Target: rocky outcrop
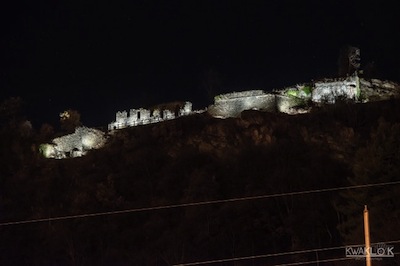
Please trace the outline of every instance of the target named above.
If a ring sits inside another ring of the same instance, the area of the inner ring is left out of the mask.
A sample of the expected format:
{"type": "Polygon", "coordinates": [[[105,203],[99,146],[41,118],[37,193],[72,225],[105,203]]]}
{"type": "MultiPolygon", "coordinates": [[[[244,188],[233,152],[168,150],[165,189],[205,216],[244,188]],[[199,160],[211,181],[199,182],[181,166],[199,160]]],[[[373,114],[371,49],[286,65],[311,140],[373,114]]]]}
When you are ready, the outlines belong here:
{"type": "Polygon", "coordinates": [[[366,79],[360,79],[361,95],[360,97],[362,102],[376,101],[387,100],[393,98],[398,98],[400,94],[400,85],[394,82],[385,80],[373,79],[368,80],[366,79]]]}

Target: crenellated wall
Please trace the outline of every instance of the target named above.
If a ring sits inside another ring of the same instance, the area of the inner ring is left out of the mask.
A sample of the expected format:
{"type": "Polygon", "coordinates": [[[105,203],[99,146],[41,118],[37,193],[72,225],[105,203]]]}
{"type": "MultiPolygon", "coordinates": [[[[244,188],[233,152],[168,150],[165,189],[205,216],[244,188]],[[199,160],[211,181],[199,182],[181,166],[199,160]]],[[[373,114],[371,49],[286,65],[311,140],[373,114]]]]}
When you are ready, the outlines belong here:
{"type": "Polygon", "coordinates": [[[129,112],[129,117],[127,111],[117,112],[116,115],[116,120],[108,125],[108,130],[122,129],[123,128],[160,122],[161,121],[174,119],[178,117],[192,114],[192,102],[185,102],[179,109],[179,110],[159,109],[160,108],[166,108],[161,106],[152,110],[142,108],[138,109],[131,109],[129,112]]]}

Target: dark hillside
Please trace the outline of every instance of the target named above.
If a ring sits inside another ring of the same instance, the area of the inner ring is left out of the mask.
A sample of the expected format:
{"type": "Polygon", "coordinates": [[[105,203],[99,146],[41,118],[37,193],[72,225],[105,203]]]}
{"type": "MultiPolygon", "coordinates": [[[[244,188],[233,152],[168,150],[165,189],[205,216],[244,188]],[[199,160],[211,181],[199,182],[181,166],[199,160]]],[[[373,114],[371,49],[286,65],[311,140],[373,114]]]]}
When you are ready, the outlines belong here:
{"type": "MultiPolygon", "coordinates": [[[[200,202],[375,183],[400,181],[400,100],[361,104],[340,103],[316,109],[308,114],[293,116],[255,111],[244,111],[239,118],[222,120],[199,114],[159,123],[117,131],[111,135],[105,148],[91,152],[85,157],[62,160],[43,159],[34,150],[38,136],[34,131],[24,135],[19,123],[24,120],[19,113],[1,112],[0,217],[2,223],[16,221],[200,202]]],[[[362,211],[365,203],[370,207],[372,241],[400,240],[400,185],[293,195],[193,206],[147,210],[128,213],[0,226],[0,265],[170,265],[187,262],[212,260],[362,243],[362,211]]],[[[305,254],[229,262],[219,265],[269,265],[316,259],[314,254],[305,254]]],[[[320,253],[320,259],[343,257],[344,251],[320,253]]]]}

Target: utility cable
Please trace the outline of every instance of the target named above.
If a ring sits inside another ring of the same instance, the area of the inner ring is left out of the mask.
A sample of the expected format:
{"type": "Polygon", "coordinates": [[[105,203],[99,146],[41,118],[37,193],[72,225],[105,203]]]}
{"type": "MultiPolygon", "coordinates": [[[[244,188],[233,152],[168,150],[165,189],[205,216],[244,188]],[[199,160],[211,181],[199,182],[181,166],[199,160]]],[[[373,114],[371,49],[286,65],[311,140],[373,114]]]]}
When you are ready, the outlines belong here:
{"type": "MultiPolygon", "coordinates": [[[[226,262],[245,261],[243,260],[258,259],[272,257],[295,255],[306,253],[316,252],[329,251],[334,250],[343,249],[347,247],[359,247],[364,245],[362,244],[360,245],[351,245],[341,246],[322,248],[303,250],[294,251],[277,253],[251,256],[240,257],[221,259],[212,260],[204,261],[193,262],[171,265],[174,266],[191,266],[200,265],[213,264],[226,262]]],[[[274,266],[291,265],[300,265],[309,263],[324,262],[322,259],[317,261],[309,262],[302,262],[287,264],[274,265],[274,266]]],[[[394,240],[392,241],[372,243],[370,245],[383,244],[389,244],[400,243],[400,240],[394,240]]],[[[355,259],[350,257],[348,258],[342,258],[339,260],[350,259],[355,259]]],[[[331,261],[331,259],[327,259],[325,262],[331,261]]],[[[394,253],[397,254],[399,253],[394,253]]]]}
{"type": "Polygon", "coordinates": [[[396,185],[400,184],[400,180],[398,181],[386,182],[370,184],[357,185],[341,187],[330,188],[291,192],[245,197],[217,200],[188,203],[159,206],[139,208],[111,211],[91,213],[54,217],[33,219],[17,221],[5,222],[0,223],[0,226],[18,225],[45,222],[65,220],[72,219],[94,217],[111,215],[142,212],[160,210],[177,208],[190,207],[200,206],[224,203],[228,203],[252,200],[264,199],[280,197],[287,196],[294,196],[308,194],[327,192],[337,191],[351,189],[367,188],[372,187],[381,186],[396,185]]]}

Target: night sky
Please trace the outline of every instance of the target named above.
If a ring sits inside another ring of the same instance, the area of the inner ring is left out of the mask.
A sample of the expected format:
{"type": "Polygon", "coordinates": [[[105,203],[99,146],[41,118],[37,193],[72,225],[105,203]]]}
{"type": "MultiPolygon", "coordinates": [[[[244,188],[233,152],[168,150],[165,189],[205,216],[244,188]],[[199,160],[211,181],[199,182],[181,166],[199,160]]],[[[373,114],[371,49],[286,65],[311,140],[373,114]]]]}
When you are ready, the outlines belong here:
{"type": "Polygon", "coordinates": [[[173,1],[135,0],[131,1],[28,1],[24,3],[14,1],[0,8],[1,31],[0,74],[0,101],[12,96],[21,96],[26,105],[25,113],[36,129],[45,121],[58,127],[58,113],[70,108],[80,111],[83,124],[90,126],[105,126],[114,119],[116,111],[132,108],[147,107],[164,102],[179,100],[188,100],[194,102],[194,108],[199,109],[211,103],[204,85],[208,73],[212,73],[219,81],[215,91],[219,93],[257,88],[269,90],[324,77],[334,77],[337,73],[337,62],[340,50],[345,45],[358,46],[361,50],[362,67],[373,62],[378,77],[400,81],[400,43],[399,38],[400,14],[394,1],[233,1],[190,1],[173,1]]]}

